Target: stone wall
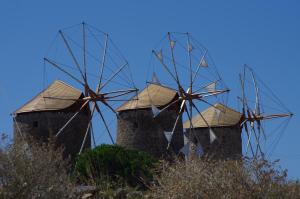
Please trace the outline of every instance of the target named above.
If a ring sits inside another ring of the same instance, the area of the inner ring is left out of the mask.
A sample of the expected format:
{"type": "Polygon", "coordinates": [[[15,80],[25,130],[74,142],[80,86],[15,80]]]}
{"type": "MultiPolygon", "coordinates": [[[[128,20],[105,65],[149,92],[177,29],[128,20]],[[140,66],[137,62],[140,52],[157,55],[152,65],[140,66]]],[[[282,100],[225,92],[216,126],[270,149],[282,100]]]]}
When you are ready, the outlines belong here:
{"type": "MultiPolygon", "coordinates": [[[[15,118],[14,126],[14,136],[19,136],[19,129],[23,135],[30,135],[37,139],[44,141],[47,141],[49,137],[56,135],[60,128],[73,116],[74,112],[54,111],[50,111],[46,112],[39,112],[25,113],[17,114],[15,118]]],[[[64,130],[57,138],[57,144],[65,146],[65,156],[71,155],[73,159],[79,151],[86,131],[89,118],[88,114],[85,112],[78,114],[74,119],[64,130]]],[[[85,146],[85,148],[91,148],[91,137],[89,131],[85,146]]]]}
{"type": "MultiPolygon", "coordinates": [[[[217,137],[217,139],[211,144],[210,145],[210,140],[209,129],[207,128],[198,128],[194,129],[194,132],[192,136],[192,140],[194,144],[200,143],[204,150],[205,155],[208,156],[212,157],[225,159],[230,158],[228,159],[233,159],[241,157],[242,153],[242,142],[241,133],[242,129],[237,124],[237,126],[212,128],[212,129],[217,137]]],[[[187,129],[187,134],[189,134],[189,129],[187,129]]]]}
{"type": "Polygon", "coordinates": [[[178,110],[174,109],[170,109],[162,112],[158,117],[154,118],[151,109],[139,109],[137,110],[133,110],[123,111],[119,113],[117,128],[117,144],[130,148],[141,150],[147,152],[157,158],[163,157],[169,153],[173,153],[177,154],[183,145],[183,135],[182,118],[180,118],[172,139],[171,146],[169,151],[167,151],[167,145],[168,143],[164,135],[164,131],[172,131],[177,115],[178,110]]]}

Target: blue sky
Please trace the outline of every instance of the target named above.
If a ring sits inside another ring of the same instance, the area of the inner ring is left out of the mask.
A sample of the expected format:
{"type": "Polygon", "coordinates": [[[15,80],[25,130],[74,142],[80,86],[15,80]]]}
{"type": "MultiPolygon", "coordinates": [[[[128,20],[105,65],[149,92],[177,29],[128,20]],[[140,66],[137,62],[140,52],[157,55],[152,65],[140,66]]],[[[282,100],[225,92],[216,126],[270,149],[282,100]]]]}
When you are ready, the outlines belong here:
{"type": "Polygon", "coordinates": [[[273,90],[295,115],[278,145],[272,158],[280,158],[282,167],[289,170],[290,177],[299,178],[300,153],[298,141],[300,137],[299,130],[300,126],[298,114],[300,110],[298,99],[300,95],[297,85],[300,68],[300,22],[300,3],[296,1],[274,1],[270,2],[252,1],[163,1],[156,0],[146,1],[131,0],[125,1],[61,1],[57,0],[47,1],[38,1],[2,0],[0,4],[0,22],[1,26],[0,35],[0,102],[3,106],[0,110],[0,132],[11,134],[12,128],[12,119],[9,114],[36,94],[43,88],[43,63],[42,59],[58,29],[85,21],[110,34],[129,62],[132,69],[135,82],[139,88],[144,87],[151,48],[169,31],[192,33],[194,37],[208,48],[225,82],[232,91],[230,95],[231,105],[236,106],[236,96],[239,92],[238,79],[238,74],[245,63],[249,64],[264,81],[273,90]]]}

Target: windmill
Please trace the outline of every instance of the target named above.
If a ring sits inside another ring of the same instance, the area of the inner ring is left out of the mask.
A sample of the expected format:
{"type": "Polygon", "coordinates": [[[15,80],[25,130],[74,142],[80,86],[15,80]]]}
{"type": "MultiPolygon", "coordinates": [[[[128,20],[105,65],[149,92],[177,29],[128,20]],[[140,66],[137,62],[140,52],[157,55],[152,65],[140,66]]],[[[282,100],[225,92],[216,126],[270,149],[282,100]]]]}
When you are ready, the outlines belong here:
{"type": "Polygon", "coordinates": [[[103,32],[92,26],[83,22],[83,23],[74,26],[59,30],[51,47],[44,59],[45,66],[49,65],[52,67],[45,67],[45,73],[50,76],[58,77],[57,71],[61,72],[68,81],[71,80],[82,88],[82,92],[85,96],[81,99],[76,99],[64,98],[60,100],[78,101],[82,104],[58,131],[55,136],[58,138],[84,108],[89,107],[90,116],[84,138],[79,151],[81,153],[87,138],[88,133],[92,131],[93,138],[95,146],[95,141],[92,124],[93,119],[97,113],[104,127],[107,132],[112,143],[115,143],[104,112],[109,111],[114,114],[115,113],[115,104],[130,99],[131,95],[135,94],[137,90],[134,85],[127,60],[122,55],[107,33],[103,32]],[[58,69],[55,71],[52,69],[58,69]]]}
{"type": "MultiPolygon", "coordinates": [[[[167,106],[160,109],[153,105],[152,107],[153,117],[156,117],[171,106],[176,103],[180,104],[176,119],[172,129],[164,132],[165,136],[168,141],[168,145],[167,148],[169,148],[175,130],[182,117],[187,117],[189,121],[192,121],[193,111],[199,114],[205,120],[201,114],[199,104],[204,104],[209,106],[213,106],[209,99],[218,100],[218,95],[225,93],[229,91],[226,87],[217,71],[214,63],[209,54],[207,49],[196,40],[194,38],[190,33],[174,33],[168,32],[166,36],[163,38],[158,47],[152,50],[154,60],[150,60],[153,67],[153,74],[160,74],[162,68],[167,75],[160,78],[160,82],[165,85],[176,90],[179,96],[178,99],[167,106]],[[154,68],[159,65],[159,68],[154,68]]],[[[217,138],[213,131],[210,130],[211,143],[215,141],[217,138]]],[[[193,130],[192,122],[190,122],[189,130],[190,134],[187,137],[192,138],[193,130]]],[[[187,151],[188,146],[184,146],[183,151],[187,151]]],[[[209,124],[206,121],[206,123],[209,128],[209,124]]],[[[155,79],[159,78],[155,75],[155,79]]]]}
{"type": "Polygon", "coordinates": [[[243,71],[240,75],[240,79],[242,94],[242,96],[238,98],[242,106],[242,110],[243,120],[241,126],[244,130],[246,134],[246,157],[250,152],[250,157],[256,158],[260,157],[265,158],[266,153],[271,154],[276,146],[286,127],[289,121],[293,114],[288,110],[285,106],[274,93],[274,92],[265,85],[258,77],[254,72],[253,69],[246,65],[244,65],[243,71]],[[267,122],[270,122],[274,120],[283,120],[280,126],[276,125],[276,129],[269,132],[265,131],[265,126],[267,122]],[[271,144],[267,143],[267,139],[271,139],[269,138],[273,138],[273,142],[271,144]],[[277,138],[275,135],[277,132],[277,138]]]}

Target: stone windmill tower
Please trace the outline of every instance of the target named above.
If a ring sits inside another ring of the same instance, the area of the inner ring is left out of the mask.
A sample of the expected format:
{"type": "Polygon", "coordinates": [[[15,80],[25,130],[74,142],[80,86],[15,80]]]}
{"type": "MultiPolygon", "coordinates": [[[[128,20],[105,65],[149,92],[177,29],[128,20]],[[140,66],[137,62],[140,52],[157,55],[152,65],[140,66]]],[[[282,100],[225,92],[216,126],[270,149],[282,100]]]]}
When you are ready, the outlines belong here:
{"type": "Polygon", "coordinates": [[[126,102],[116,110],[118,113],[117,136],[117,144],[130,148],[138,149],[147,152],[156,157],[162,157],[166,155],[167,151],[171,151],[177,154],[183,145],[183,138],[182,117],[176,127],[172,141],[170,150],[167,150],[168,141],[163,133],[166,131],[171,131],[174,123],[178,114],[180,103],[173,103],[179,98],[178,93],[174,90],[156,83],[151,83],[135,97],[131,100],[126,102]],[[156,117],[153,116],[153,110],[157,108],[164,111],[156,117]]]}
{"type": "Polygon", "coordinates": [[[239,158],[242,154],[242,140],[241,136],[242,130],[241,124],[242,118],[242,114],[222,104],[218,103],[213,106],[211,106],[205,110],[193,117],[191,121],[193,126],[192,133],[190,133],[190,120],[186,121],[183,125],[186,130],[187,137],[190,137],[191,144],[195,146],[201,146],[203,150],[205,156],[221,158],[228,159],[239,158]]]}
{"type": "MultiPolygon", "coordinates": [[[[84,97],[82,92],[63,82],[56,80],[51,85],[36,96],[13,113],[14,125],[14,136],[16,137],[21,136],[26,138],[29,135],[36,139],[47,142],[50,137],[54,137],[59,130],[74,114],[82,105],[83,101],[79,101],[84,97]]],[[[89,121],[90,113],[89,108],[87,105],[65,129],[63,134],[59,135],[56,139],[57,143],[65,147],[64,155],[74,157],[79,152],[89,121]]],[[[89,131],[87,140],[85,143],[84,148],[91,148],[90,133],[89,131]]]]}

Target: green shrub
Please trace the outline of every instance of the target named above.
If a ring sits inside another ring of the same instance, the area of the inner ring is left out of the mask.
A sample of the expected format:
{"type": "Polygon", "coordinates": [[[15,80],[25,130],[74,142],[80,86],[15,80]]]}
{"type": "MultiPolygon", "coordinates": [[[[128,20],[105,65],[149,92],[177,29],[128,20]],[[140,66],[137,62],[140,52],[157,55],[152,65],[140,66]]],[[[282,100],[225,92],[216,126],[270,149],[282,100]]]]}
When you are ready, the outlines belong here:
{"type": "Polygon", "coordinates": [[[105,181],[109,181],[115,183],[117,183],[119,187],[121,183],[126,184],[132,186],[136,186],[145,188],[145,186],[148,182],[152,180],[152,169],[154,168],[154,164],[155,160],[149,155],[143,152],[136,150],[126,149],[120,146],[112,145],[106,145],[104,144],[92,149],[87,150],[83,153],[77,157],[76,161],[75,170],[75,176],[80,182],[99,185],[105,181]]]}

